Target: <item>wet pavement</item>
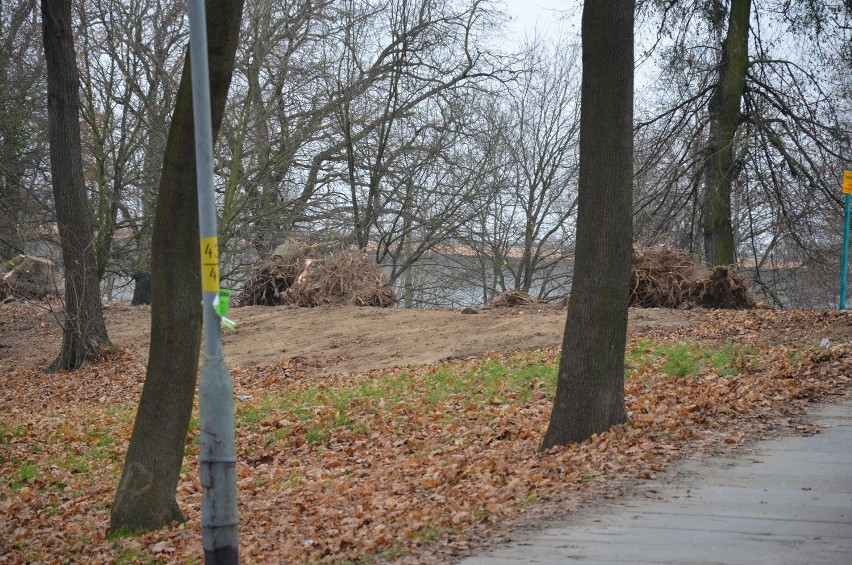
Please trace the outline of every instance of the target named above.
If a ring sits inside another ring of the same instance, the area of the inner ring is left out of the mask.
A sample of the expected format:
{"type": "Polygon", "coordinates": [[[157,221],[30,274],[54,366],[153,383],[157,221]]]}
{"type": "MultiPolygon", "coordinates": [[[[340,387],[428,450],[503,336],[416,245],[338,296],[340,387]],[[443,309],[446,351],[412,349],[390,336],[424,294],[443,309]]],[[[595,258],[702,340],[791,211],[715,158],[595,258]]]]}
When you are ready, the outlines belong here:
{"type": "Polygon", "coordinates": [[[670,481],[655,481],[640,489],[635,495],[582,509],[565,521],[535,533],[514,535],[515,541],[462,561],[463,565],[491,565],[515,563],[685,564],[852,565],[852,398],[835,403],[820,404],[809,411],[810,420],[826,429],[816,435],[783,437],[752,444],[733,455],[710,460],[686,460],[677,465],[670,481]]]}

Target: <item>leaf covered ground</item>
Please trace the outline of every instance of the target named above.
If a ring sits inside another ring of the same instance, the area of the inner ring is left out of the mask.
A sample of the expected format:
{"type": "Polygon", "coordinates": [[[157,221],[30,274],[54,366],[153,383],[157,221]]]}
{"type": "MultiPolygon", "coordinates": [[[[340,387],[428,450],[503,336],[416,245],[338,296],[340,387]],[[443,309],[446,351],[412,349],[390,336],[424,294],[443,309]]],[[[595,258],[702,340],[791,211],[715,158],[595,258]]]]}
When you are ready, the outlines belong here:
{"type": "MultiPolygon", "coordinates": [[[[676,459],[734,449],[752,439],[785,430],[813,431],[802,417],[808,403],[847,392],[852,358],[848,313],[757,310],[749,312],[706,312],[695,324],[649,326],[631,333],[627,356],[626,399],[630,422],[583,443],[538,454],[537,448],[547,423],[556,379],[557,349],[539,348],[513,353],[493,353],[410,367],[327,375],[312,358],[298,357],[267,366],[232,369],[237,401],[238,477],[242,561],[247,563],[288,562],[444,562],[506,536],[512,528],[569,513],[585,501],[618,496],[638,483],[659,480],[676,459]],[[819,346],[820,336],[831,336],[827,347],[819,346]]],[[[135,536],[108,536],[109,507],[117,484],[145,369],[135,348],[125,347],[97,364],[71,374],[46,375],[26,366],[0,372],[0,562],[76,562],[81,563],[200,562],[200,491],[197,466],[198,434],[194,427],[187,441],[187,454],[177,497],[188,522],[135,536]]]]}

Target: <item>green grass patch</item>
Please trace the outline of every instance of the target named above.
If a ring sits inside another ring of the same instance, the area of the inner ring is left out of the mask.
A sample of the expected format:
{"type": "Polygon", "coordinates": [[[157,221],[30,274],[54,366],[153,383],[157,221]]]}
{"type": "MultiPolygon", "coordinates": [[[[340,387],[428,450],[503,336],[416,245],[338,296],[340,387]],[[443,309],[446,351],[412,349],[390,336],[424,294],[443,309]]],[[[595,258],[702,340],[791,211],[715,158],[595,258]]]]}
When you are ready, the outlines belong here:
{"type": "MultiPolygon", "coordinates": [[[[546,353],[528,352],[466,364],[453,363],[427,371],[396,371],[378,375],[371,379],[332,387],[317,386],[264,397],[240,405],[237,412],[237,424],[262,433],[266,446],[286,444],[292,438],[309,443],[322,443],[336,437],[368,436],[376,427],[389,426],[401,435],[415,425],[419,415],[436,409],[440,413],[438,421],[447,426],[457,425],[466,418],[459,406],[522,405],[543,394],[550,399],[555,392],[559,363],[546,353]],[[452,409],[441,410],[442,405],[452,409]]],[[[685,378],[697,376],[709,370],[724,376],[737,375],[746,358],[757,353],[754,348],[733,344],[719,345],[697,341],[659,342],[644,340],[630,344],[625,360],[627,374],[662,373],[685,378]]]]}
{"type": "Polygon", "coordinates": [[[472,371],[459,371],[450,367],[439,369],[424,377],[425,403],[434,404],[444,401],[452,396],[463,396],[469,401],[480,403],[523,403],[530,399],[533,390],[539,385],[552,393],[557,379],[557,366],[537,358],[529,359],[514,355],[504,361],[488,360],[472,371]]]}
{"type": "MultiPolygon", "coordinates": [[[[127,548],[119,544],[114,548],[116,553],[115,560],[116,565],[133,565],[141,562],[142,558],[141,551],[136,548],[127,548]]],[[[146,562],[153,562],[150,559],[146,562]]]]}
{"type": "Polygon", "coordinates": [[[745,359],[760,352],[754,347],[729,343],[721,346],[693,341],[671,342],[654,342],[642,340],[628,347],[625,359],[625,375],[657,371],[678,377],[695,377],[707,370],[712,370],[723,376],[734,376],[739,374],[739,368],[745,359]]]}
{"type": "Polygon", "coordinates": [[[452,531],[452,528],[428,524],[416,530],[413,534],[413,538],[418,540],[427,541],[432,541],[437,539],[446,533],[452,531]]]}
{"type": "Polygon", "coordinates": [[[73,473],[77,473],[80,474],[85,473],[89,471],[89,466],[86,460],[81,459],[73,462],[71,469],[73,473]]]}
{"type": "Polygon", "coordinates": [[[26,431],[26,426],[10,426],[1,422],[0,423],[0,445],[7,445],[11,443],[11,439],[16,439],[25,435],[26,431]]]}
{"type": "Polygon", "coordinates": [[[328,435],[325,430],[319,427],[309,427],[305,435],[305,441],[309,443],[319,443],[328,440],[328,435]]]}
{"type": "Polygon", "coordinates": [[[126,403],[114,404],[107,407],[105,411],[106,415],[112,418],[123,427],[130,427],[133,423],[136,416],[138,405],[135,403],[130,402],[126,403]]]}
{"type": "Polygon", "coordinates": [[[123,525],[116,529],[109,532],[106,538],[114,542],[124,538],[129,538],[134,537],[142,532],[136,532],[127,525],[123,525]]]}
{"type": "Polygon", "coordinates": [[[139,563],[152,563],[154,560],[150,558],[144,560],[140,548],[126,546],[122,541],[146,533],[143,531],[135,531],[126,525],[124,525],[119,528],[110,532],[107,537],[112,543],[115,554],[115,563],[127,565],[139,563]]]}
{"type": "Polygon", "coordinates": [[[26,484],[32,481],[38,477],[39,473],[37,466],[29,461],[20,465],[10,483],[12,489],[17,490],[21,488],[26,484]]]}
{"type": "MultiPolygon", "coordinates": [[[[389,424],[399,431],[411,426],[412,414],[423,413],[442,403],[509,404],[524,404],[538,391],[544,390],[550,397],[555,390],[557,367],[550,357],[541,353],[519,353],[503,359],[488,359],[475,364],[443,366],[428,372],[412,371],[392,372],[359,382],[332,388],[316,387],[261,397],[250,403],[242,403],[237,408],[236,425],[256,431],[265,430],[264,445],[283,444],[290,437],[300,437],[307,443],[322,443],[338,433],[349,436],[368,436],[377,423],[389,424]]],[[[463,414],[451,409],[441,416],[447,425],[455,424],[463,414]]]]}

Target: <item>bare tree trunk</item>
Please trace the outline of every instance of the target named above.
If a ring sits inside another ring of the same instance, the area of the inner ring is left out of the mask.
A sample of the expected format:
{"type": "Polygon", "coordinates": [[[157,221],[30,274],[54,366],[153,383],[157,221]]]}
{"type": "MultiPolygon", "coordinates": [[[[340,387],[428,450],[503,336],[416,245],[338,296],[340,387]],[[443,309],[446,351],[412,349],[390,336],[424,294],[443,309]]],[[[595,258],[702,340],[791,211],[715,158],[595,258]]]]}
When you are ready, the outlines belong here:
{"type": "Polygon", "coordinates": [[[576,258],[576,267],[562,348],[557,389],[549,426],[541,448],[583,440],[612,426],[626,421],[623,387],[630,271],[632,253],[633,109],[633,36],[634,4],[633,0],[600,0],[584,4],[582,23],[583,74],[581,93],[580,160],[576,258]]]}
{"type": "Polygon", "coordinates": [[[84,182],[80,132],[79,81],[72,28],[70,0],[41,0],[43,40],[47,70],[49,137],[52,184],[65,273],[65,306],[62,349],[58,357],[50,366],[50,370],[73,370],[98,354],[103,347],[110,345],[101,309],[99,279],[94,247],[94,235],[90,209],[84,182]]]}
{"type": "Polygon", "coordinates": [[[134,282],[134,288],[131,305],[146,305],[151,303],[151,277],[150,273],[140,272],[133,274],[132,278],[134,282]]]}
{"type": "MultiPolygon", "coordinates": [[[[20,217],[21,205],[20,192],[17,171],[12,170],[0,176],[0,264],[24,252],[24,245],[17,230],[20,217]]],[[[0,146],[0,155],[7,153],[0,146]]],[[[14,165],[8,168],[13,169],[14,165]]]]}
{"type": "Polygon", "coordinates": [[[37,160],[39,142],[33,141],[34,131],[30,127],[37,113],[40,102],[25,94],[38,88],[37,83],[43,71],[42,64],[32,65],[25,55],[32,50],[37,34],[29,26],[38,5],[34,0],[6,4],[0,10],[0,92],[0,149],[0,264],[25,252],[25,244],[21,237],[20,222],[29,215],[24,209],[24,176],[37,160]],[[32,156],[26,154],[32,151],[32,156]]]}
{"type": "Polygon", "coordinates": [[[704,251],[706,261],[711,265],[728,265],[735,263],[735,244],[731,213],[731,188],[736,169],[733,156],[735,136],[740,117],[740,107],[745,85],[745,76],[748,65],[748,47],[751,0],[732,0],[730,9],[727,36],[723,43],[718,80],[709,104],[710,122],[710,135],[705,169],[704,220],[704,251]]]}
{"type": "MultiPolygon", "coordinates": [[[[152,289],[152,332],[147,374],[124,467],[112,509],[110,527],[113,531],[124,526],[134,530],[157,528],[184,519],[175,498],[196,386],[202,321],[198,217],[190,68],[188,55],[185,62],[166,148],[153,228],[151,285],[152,289]]],[[[225,0],[206,4],[211,103],[214,141],[218,135],[234,65],[243,5],[243,0],[225,0]]]]}

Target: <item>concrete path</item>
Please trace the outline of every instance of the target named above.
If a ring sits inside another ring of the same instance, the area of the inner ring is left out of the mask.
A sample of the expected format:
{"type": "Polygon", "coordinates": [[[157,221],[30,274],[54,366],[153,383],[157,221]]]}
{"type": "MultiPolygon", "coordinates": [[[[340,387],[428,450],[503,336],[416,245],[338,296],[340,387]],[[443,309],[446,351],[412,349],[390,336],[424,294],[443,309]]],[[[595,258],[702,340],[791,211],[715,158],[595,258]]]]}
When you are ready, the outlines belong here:
{"type": "Polygon", "coordinates": [[[462,561],[463,565],[493,565],[507,563],[728,564],[794,565],[815,564],[852,565],[852,400],[822,405],[809,412],[813,422],[829,428],[814,436],[791,436],[758,443],[731,458],[679,463],[672,482],[649,481],[632,497],[580,510],[563,523],[528,536],[518,535],[511,544],[462,561]]]}

